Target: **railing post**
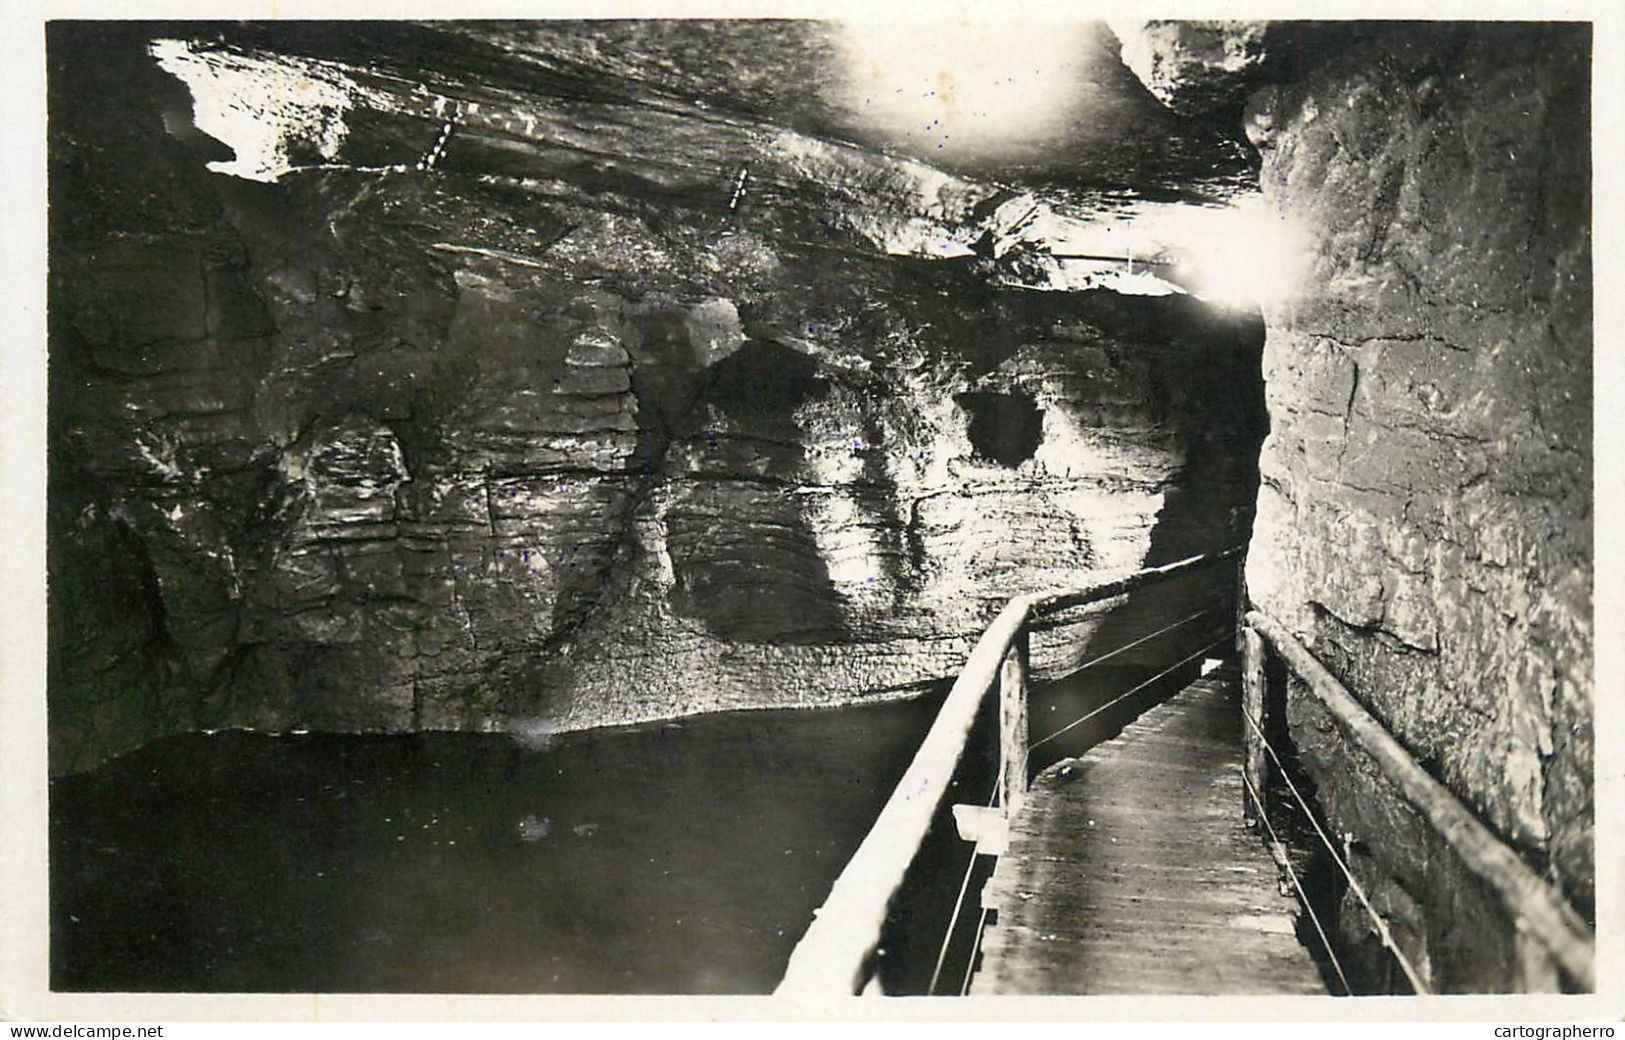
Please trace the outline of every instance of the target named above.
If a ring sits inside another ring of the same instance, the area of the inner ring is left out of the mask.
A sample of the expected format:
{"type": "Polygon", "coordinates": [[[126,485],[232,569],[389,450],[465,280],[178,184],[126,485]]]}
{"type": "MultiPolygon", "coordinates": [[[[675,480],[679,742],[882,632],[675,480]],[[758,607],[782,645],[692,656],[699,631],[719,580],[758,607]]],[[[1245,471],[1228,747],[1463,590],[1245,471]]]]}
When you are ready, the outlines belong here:
{"type": "MultiPolygon", "coordinates": [[[[1250,630],[1266,638],[1278,657],[1332,716],[1343,736],[1361,751],[1454,852],[1464,866],[1492,888],[1529,937],[1544,946],[1562,973],[1584,990],[1596,990],[1595,929],[1577,913],[1559,888],[1537,873],[1519,855],[1471,812],[1451,790],[1426,771],[1413,756],[1293,634],[1267,615],[1254,609],[1247,616],[1250,630]]],[[[1517,951],[1525,981],[1550,978],[1531,951],[1517,951]]]]}
{"type": "Polygon", "coordinates": [[[1244,653],[1244,634],[1246,627],[1245,616],[1249,608],[1249,600],[1246,579],[1246,557],[1242,556],[1236,567],[1235,637],[1235,649],[1238,654],[1244,653]]]}
{"type": "Polygon", "coordinates": [[[1029,634],[1025,624],[1013,640],[1001,666],[999,712],[1000,758],[1003,770],[1000,779],[1001,802],[1006,820],[1013,818],[1024,800],[1028,783],[1028,702],[1029,634]]]}
{"type": "Polygon", "coordinates": [[[791,954],[775,994],[807,999],[862,992],[888,913],[908,869],[925,842],[971,735],[984,715],[995,681],[999,686],[1000,806],[952,805],[952,813],[962,839],[976,842],[978,854],[1001,854],[1008,839],[1008,822],[1024,801],[1028,778],[1030,620],[1070,608],[1100,602],[1237,556],[1239,547],[1142,570],[1123,578],[1077,590],[1025,594],[1010,600],[979,638],[913,759],[791,954]]]}
{"type": "MultiPolygon", "coordinates": [[[[1265,649],[1262,636],[1250,625],[1242,625],[1243,665],[1242,672],[1243,700],[1242,709],[1246,717],[1242,722],[1245,750],[1245,776],[1253,791],[1262,799],[1264,793],[1268,767],[1261,735],[1264,726],[1265,678],[1265,649]]],[[[1244,787],[1243,796],[1244,819],[1251,825],[1263,817],[1265,807],[1261,804],[1254,804],[1253,797],[1244,787]]]]}

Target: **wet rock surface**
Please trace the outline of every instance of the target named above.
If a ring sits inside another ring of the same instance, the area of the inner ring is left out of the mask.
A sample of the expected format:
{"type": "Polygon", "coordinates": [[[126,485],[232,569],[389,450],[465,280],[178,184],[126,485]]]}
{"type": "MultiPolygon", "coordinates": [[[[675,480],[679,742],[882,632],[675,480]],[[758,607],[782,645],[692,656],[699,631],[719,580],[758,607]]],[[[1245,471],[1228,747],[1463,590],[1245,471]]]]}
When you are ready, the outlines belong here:
{"type": "MultiPolygon", "coordinates": [[[[827,704],[910,692],[957,669],[979,629],[1008,595],[1135,569],[1165,545],[1232,544],[1246,533],[1261,412],[1256,377],[1259,325],[1188,299],[995,287],[998,261],[974,251],[1005,188],[813,132],[772,106],[699,104],[666,87],[537,58],[534,49],[408,26],[367,43],[299,27],[268,46],[267,30],[56,25],[51,41],[50,708],[52,771],[78,770],[167,732],[233,727],[375,731],[539,727],[547,732],[729,708],[827,704]],[[273,98],[245,132],[221,97],[273,98]],[[284,73],[300,90],[252,93],[284,73]]],[[[1035,647],[1041,668],[1077,641],[1074,627],[1035,647]]]]}
{"type": "Polygon", "coordinates": [[[1123,61],[1158,100],[1176,112],[1198,113],[1243,105],[1252,79],[1256,79],[1267,58],[1267,22],[1164,20],[1122,21],[1111,22],[1123,61]]]}
{"type": "MultiPolygon", "coordinates": [[[[1292,627],[1426,766],[1588,913],[1592,904],[1592,536],[1589,37],[1583,26],[1409,26],[1349,51],[1298,84],[1267,88],[1250,102],[1249,130],[1264,152],[1263,185],[1267,199],[1304,234],[1306,277],[1291,298],[1266,309],[1265,375],[1271,422],[1247,577],[1254,601],[1292,627]]],[[[1360,869],[1406,930],[1408,944],[1442,990],[1505,989],[1510,980],[1504,949],[1459,924],[1470,917],[1507,936],[1511,927],[1364,764],[1301,702],[1295,731],[1333,821],[1368,844],[1360,869]]]]}

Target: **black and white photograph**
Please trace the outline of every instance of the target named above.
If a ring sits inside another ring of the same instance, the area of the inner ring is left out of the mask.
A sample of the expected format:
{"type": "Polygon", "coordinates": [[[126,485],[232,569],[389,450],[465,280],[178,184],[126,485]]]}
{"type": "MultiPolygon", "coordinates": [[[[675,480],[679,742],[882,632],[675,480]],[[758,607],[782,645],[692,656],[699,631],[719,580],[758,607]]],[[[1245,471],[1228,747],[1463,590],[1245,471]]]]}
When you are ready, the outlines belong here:
{"type": "Polygon", "coordinates": [[[349,18],[45,19],[42,256],[39,361],[41,556],[22,580],[39,585],[38,675],[5,691],[43,721],[6,773],[38,794],[40,886],[15,944],[53,1000],[107,995],[759,996],[808,1014],[861,998],[1133,997],[1322,998],[1290,1006],[1350,1016],[1363,998],[1456,995],[1595,995],[1613,988],[1599,974],[1593,305],[1593,148],[1592,20],[1128,19],[1103,6],[1003,17],[992,6],[887,12],[828,17],[349,18]]]}

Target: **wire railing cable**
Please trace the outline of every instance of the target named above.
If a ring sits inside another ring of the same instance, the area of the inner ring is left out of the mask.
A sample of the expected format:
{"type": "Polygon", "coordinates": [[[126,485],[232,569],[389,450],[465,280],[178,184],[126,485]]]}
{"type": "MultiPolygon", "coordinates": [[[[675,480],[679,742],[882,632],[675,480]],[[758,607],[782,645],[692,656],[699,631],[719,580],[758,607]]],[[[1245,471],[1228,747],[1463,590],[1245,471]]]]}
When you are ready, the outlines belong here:
{"type": "Polygon", "coordinates": [[[950,947],[968,885],[976,864],[977,852],[973,844],[952,912],[948,921],[926,994],[934,996],[949,947],[950,947]]]}
{"type": "Polygon", "coordinates": [[[1430,990],[1393,938],[1387,922],[1372,905],[1363,888],[1355,878],[1328,835],[1324,831],[1309,804],[1293,782],[1280,757],[1254,719],[1244,710],[1242,717],[1258,736],[1292,794],[1349,884],[1351,890],[1372,919],[1383,946],[1391,952],[1417,994],[1428,994],[1430,990]]]}
{"type": "Polygon", "coordinates": [[[975,935],[975,939],[970,954],[960,988],[960,996],[966,996],[968,992],[985,930],[989,909],[984,906],[981,911],[975,935]]]}
{"type": "MultiPolygon", "coordinates": [[[[952,914],[935,965],[927,994],[935,993],[962,906],[964,897],[977,860],[977,853],[973,850],[961,883],[952,914]]],[[[1193,613],[1139,638],[1089,660],[1069,674],[1074,675],[1206,615],[1213,613],[1216,608],[1209,607],[1193,613]]],[[[968,989],[988,912],[983,908],[975,935],[975,939],[962,982],[960,992],[963,996],[968,989]]],[[[1166,671],[1122,695],[1127,696],[1169,673],[1166,671]]],[[[997,796],[997,784],[986,803],[991,806],[997,796]]],[[[1189,657],[1172,667],[1176,669],[1189,661],[1189,657]]],[[[998,773],[1003,774],[1002,759],[998,773]]],[[[1110,703],[1097,710],[1104,710],[1110,703]]]]}
{"type": "Polygon", "coordinates": [[[1157,637],[1182,626],[1196,619],[1215,612],[1218,608],[1210,607],[1196,612],[1137,639],[1098,656],[1090,659],[1068,674],[1069,678],[1114,657],[1137,647],[1157,637]]]}
{"type": "MultiPolygon", "coordinates": [[[[934,995],[957,924],[970,879],[975,869],[978,854],[973,844],[967,866],[947,926],[926,994],[934,995]]],[[[998,796],[999,784],[995,781],[994,787],[987,800],[987,805],[991,808],[998,796]]],[[[997,775],[1003,776],[1002,760],[997,775]]],[[[974,948],[971,955],[974,960],[974,948]]]]}
{"type": "MultiPolygon", "coordinates": [[[[1345,993],[1350,994],[1352,990],[1334,949],[1289,859],[1283,855],[1282,863],[1294,888],[1318,935],[1345,993]]],[[[1258,806],[1260,816],[1274,845],[1284,849],[1284,844],[1280,840],[1264,809],[1265,802],[1243,771],[1242,781],[1258,806]]]]}
{"type": "MultiPolygon", "coordinates": [[[[1241,555],[1244,545],[1217,552],[1201,554],[1081,588],[1029,593],[1011,598],[977,638],[935,718],[902,777],[793,950],[774,994],[788,996],[862,992],[892,903],[911,864],[929,838],[936,812],[952,783],[951,775],[963,756],[981,704],[996,689],[1004,705],[1004,661],[1014,643],[1032,630],[1039,619],[1079,606],[1104,602],[1148,586],[1184,576],[1241,555]]],[[[1015,736],[1024,726],[1009,731],[1007,752],[1014,754],[1028,742],[1015,736]]],[[[1024,668],[1015,668],[1014,696],[1025,699],[1024,668]]],[[[1124,699],[1166,675],[1171,669],[1126,693],[1124,699]]],[[[1194,618],[1167,625],[1169,630],[1194,618]]],[[[1007,742],[1001,721],[1001,745],[1007,742]]],[[[1203,653],[1225,640],[1215,640],[1203,653]]]]}
{"type": "Polygon", "coordinates": [[[1034,749],[1093,718],[1138,692],[1150,686],[1212,650],[1216,647],[1229,641],[1230,636],[1224,636],[1210,643],[1110,701],[1101,705],[1057,730],[1029,744],[1029,751],[1034,749]]]}
{"type": "MultiPolygon", "coordinates": [[[[972,850],[935,964],[928,989],[928,995],[934,995],[957,924],[967,889],[977,861],[977,853],[972,850]]],[[[1213,612],[1218,608],[1208,607],[1190,614],[1150,633],[1089,660],[1069,674],[1075,675],[1213,612]]],[[[961,989],[961,996],[968,985],[980,943],[982,930],[985,924],[986,912],[984,908],[961,989]]],[[[998,784],[990,794],[987,804],[991,807],[998,796],[998,784]]],[[[1003,775],[1003,762],[1001,758],[998,774],[1003,775]]]]}

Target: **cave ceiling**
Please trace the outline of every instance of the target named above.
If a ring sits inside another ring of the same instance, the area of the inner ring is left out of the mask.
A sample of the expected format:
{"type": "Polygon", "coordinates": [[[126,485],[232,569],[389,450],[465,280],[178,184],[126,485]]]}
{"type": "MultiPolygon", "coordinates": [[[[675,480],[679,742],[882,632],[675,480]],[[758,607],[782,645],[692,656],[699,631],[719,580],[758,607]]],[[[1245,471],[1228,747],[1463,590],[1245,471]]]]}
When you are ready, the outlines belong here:
{"type": "MultiPolygon", "coordinates": [[[[1184,214],[1218,214],[1256,184],[1256,161],[1233,110],[1200,117],[1177,114],[1154,98],[1118,56],[1119,41],[1103,24],[893,25],[885,31],[820,21],[545,21],[541,22],[182,24],[152,32],[151,55],[190,90],[192,112],[166,117],[170,135],[188,138],[216,172],[276,183],[336,171],[406,174],[433,170],[444,194],[468,188],[530,197],[539,206],[584,206],[695,226],[734,223],[782,242],[827,243],[832,223],[882,255],[981,262],[990,281],[1027,288],[1165,293],[1189,286],[1171,271],[1190,223],[1184,214]]],[[[487,249],[520,258],[549,247],[549,235],[493,217],[476,233],[442,247],[487,249]]]]}

